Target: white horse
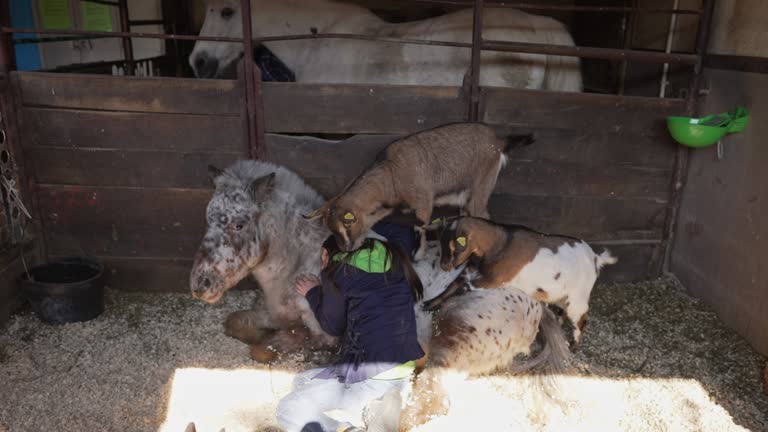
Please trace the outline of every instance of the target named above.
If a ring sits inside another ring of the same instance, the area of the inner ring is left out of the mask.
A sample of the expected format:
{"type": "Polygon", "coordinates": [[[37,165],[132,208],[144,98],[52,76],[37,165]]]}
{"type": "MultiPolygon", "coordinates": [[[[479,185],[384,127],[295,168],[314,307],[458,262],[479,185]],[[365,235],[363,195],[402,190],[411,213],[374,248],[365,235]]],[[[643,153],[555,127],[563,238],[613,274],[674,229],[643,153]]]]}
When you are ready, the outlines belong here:
{"type": "MultiPolygon", "coordinates": [[[[298,82],[460,86],[470,63],[470,49],[345,39],[310,39],[263,43],[294,72],[298,82]]],[[[367,9],[357,5],[329,0],[251,0],[253,37],[281,36],[314,32],[361,34],[401,38],[470,43],[472,38],[472,11],[468,9],[425,20],[395,24],[385,22],[367,9]]],[[[582,88],[579,58],[573,57],[484,51],[482,57],[480,85],[532,89],[540,89],[579,92],[582,88]]],[[[485,9],[483,35],[484,39],[573,46],[574,42],[565,26],[554,19],[507,8],[485,9]]],[[[197,76],[203,78],[225,77],[243,53],[242,43],[197,41],[189,60],[197,76]]],[[[209,0],[200,36],[242,37],[242,19],[239,0],[209,0]]]]}

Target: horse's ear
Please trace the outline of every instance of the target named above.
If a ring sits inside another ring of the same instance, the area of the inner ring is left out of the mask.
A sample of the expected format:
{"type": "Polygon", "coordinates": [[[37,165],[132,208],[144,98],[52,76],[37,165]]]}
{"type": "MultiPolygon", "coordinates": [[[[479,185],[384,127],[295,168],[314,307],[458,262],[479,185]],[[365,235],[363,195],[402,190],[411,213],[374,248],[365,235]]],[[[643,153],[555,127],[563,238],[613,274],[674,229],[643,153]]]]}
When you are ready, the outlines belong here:
{"type": "Polygon", "coordinates": [[[247,189],[249,194],[254,201],[262,200],[269,196],[274,189],[275,179],[276,174],[273,172],[267,175],[253,180],[250,184],[247,189]]]}
{"type": "Polygon", "coordinates": [[[212,184],[215,184],[215,180],[216,178],[224,173],[224,171],[212,165],[208,165],[208,169],[209,177],[210,179],[212,184]]]}

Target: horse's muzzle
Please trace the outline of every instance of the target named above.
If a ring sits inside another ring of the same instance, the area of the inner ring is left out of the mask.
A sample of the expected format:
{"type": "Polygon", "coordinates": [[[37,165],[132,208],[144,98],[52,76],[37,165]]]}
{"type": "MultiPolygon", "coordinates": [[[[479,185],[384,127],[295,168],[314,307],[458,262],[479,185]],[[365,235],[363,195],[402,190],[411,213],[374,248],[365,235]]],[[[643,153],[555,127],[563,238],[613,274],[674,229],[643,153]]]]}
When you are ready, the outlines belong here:
{"type": "Polygon", "coordinates": [[[215,78],[217,74],[219,66],[219,59],[209,56],[206,52],[201,52],[196,54],[192,61],[192,65],[195,75],[199,78],[215,78]]]}

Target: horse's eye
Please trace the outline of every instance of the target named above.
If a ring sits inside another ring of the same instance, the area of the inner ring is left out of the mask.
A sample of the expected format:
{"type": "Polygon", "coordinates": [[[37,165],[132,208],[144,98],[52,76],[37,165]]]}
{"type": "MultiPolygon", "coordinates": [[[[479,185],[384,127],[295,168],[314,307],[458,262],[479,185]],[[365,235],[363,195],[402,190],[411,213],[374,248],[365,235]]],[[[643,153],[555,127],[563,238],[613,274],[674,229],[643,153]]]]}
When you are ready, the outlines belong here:
{"type": "Polygon", "coordinates": [[[234,11],[232,8],[226,7],[221,10],[221,17],[225,19],[229,19],[230,18],[234,15],[234,11]]]}
{"type": "Polygon", "coordinates": [[[234,226],[234,230],[237,231],[241,231],[243,229],[243,225],[241,224],[235,224],[234,226]]]}

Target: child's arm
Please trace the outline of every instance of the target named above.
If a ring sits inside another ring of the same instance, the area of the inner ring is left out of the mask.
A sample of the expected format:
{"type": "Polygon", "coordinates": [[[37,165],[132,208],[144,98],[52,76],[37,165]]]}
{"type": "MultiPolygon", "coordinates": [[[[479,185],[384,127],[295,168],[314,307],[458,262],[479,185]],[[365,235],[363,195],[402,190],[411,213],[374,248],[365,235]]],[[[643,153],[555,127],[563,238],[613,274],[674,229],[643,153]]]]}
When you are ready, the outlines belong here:
{"type": "Polygon", "coordinates": [[[389,243],[398,245],[400,247],[407,253],[411,253],[414,249],[416,245],[416,235],[412,226],[399,224],[390,222],[377,222],[372,228],[373,231],[386,238],[389,243]]]}
{"type": "Polygon", "coordinates": [[[323,286],[317,278],[313,277],[298,277],[296,289],[301,294],[304,292],[305,297],[321,327],[325,332],[332,336],[341,336],[344,332],[346,328],[346,301],[343,295],[337,290],[323,286]],[[315,284],[312,288],[307,288],[307,283],[315,284]]]}

